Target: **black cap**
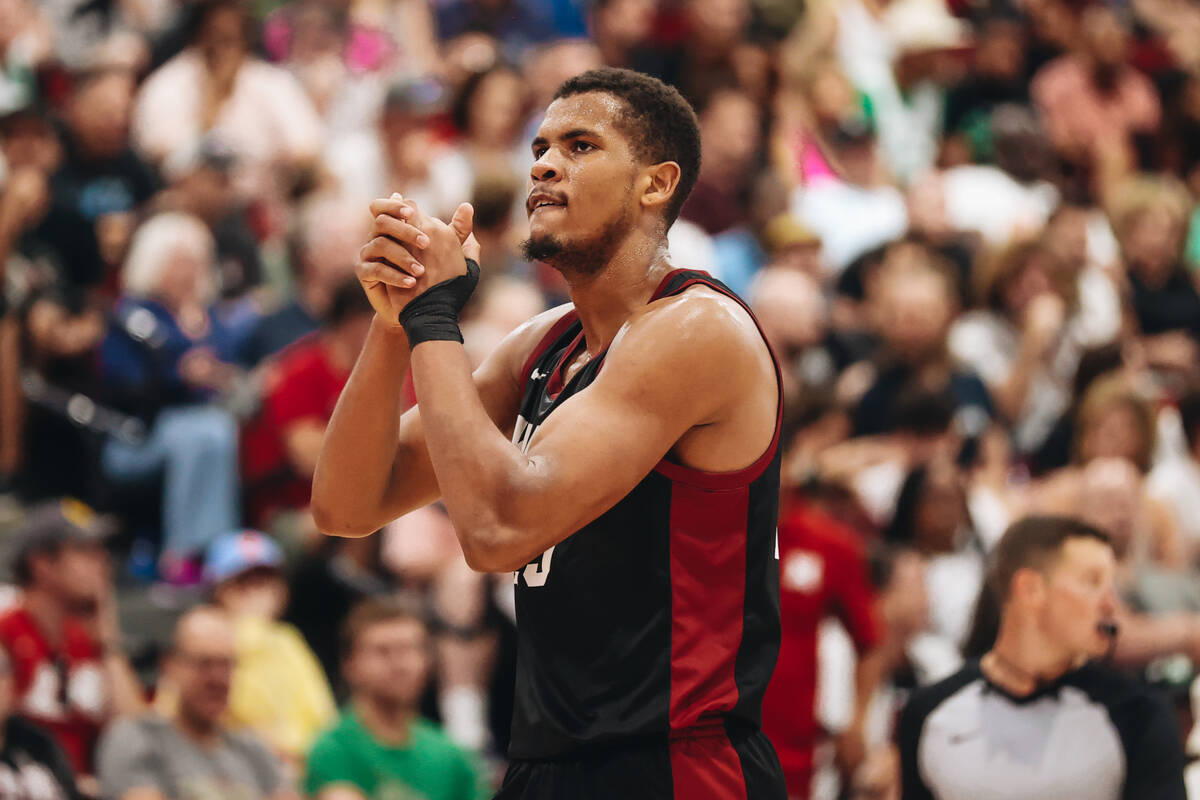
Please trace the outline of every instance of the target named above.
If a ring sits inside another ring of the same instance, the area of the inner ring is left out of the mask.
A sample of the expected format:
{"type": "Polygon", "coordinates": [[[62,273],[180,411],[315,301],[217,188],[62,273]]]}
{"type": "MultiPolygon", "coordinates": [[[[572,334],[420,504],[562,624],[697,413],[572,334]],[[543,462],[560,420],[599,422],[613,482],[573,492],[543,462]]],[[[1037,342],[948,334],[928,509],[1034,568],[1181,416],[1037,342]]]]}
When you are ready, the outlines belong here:
{"type": "Polygon", "coordinates": [[[116,525],[111,518],[97,514],[90,506],[70,497],[35,505],[27,511],[21,528],[17,535],[17,544],[13,566],[14,576],[21,584],[29,581],[29,561],[32,556],[41,553],[54,552],[66,545],[89,546],[102,546],[108,537],[116,532],[116,525]]]}

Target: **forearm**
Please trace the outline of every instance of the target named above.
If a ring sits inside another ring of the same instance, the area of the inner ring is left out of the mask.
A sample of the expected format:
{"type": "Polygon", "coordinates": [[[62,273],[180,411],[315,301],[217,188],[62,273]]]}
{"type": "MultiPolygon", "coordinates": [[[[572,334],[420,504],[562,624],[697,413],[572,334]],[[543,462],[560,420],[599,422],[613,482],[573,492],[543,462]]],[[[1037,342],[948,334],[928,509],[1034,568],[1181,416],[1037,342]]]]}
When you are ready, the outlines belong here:
{"type": "Polygon", "coordinates": [[[346,536],[367,535],[389,520],[383,518],[383,506],[397,461],[401,408],[401,389],[409,364],[409,349],[404,335],[387,329],[376,319],[329,423],[314,473],[312,508],[318,527],[327,533],[346,536]]]}
{"type": "Polygon", "coordinates": [[[1027,344],[1023,344],[1019,355],[1005,380],[993,388],[997,406],[1002,415],[1009,421],[1014,421],[1020,418],[1038,365],[1038,357],[1027,344]]]}
{"type": "Polygon", "coordinates": [[[894,648],[883,645],[865,652],[858,660],[855,673],[855,685],[856,689],[853,725],[861,726],[865,721],[873,696],[891,668],[895,659],[894,648]]]}
{"type": "Polygon", "coordinates": [[[110,689],[113,714],[118,717],[138,715],[146,710],[146,704],[142,686],[125,654],[116,650],[111,650],[105,654],[103,663],[110,689]]]}
{"type": "Polygon", "coordinates": [[[443,498],[469,564],[485,572],[507,569],[506,556],[512,547],[505,532],[517,523],[506,510],[520,505],[520,496],[529,490],[529,459],[499,430],[488,415],[471,378],[469,359],[460,343],[448,341],[432,341],[415,348],[412,359],[413,374],[428,450],[443,498]]]}

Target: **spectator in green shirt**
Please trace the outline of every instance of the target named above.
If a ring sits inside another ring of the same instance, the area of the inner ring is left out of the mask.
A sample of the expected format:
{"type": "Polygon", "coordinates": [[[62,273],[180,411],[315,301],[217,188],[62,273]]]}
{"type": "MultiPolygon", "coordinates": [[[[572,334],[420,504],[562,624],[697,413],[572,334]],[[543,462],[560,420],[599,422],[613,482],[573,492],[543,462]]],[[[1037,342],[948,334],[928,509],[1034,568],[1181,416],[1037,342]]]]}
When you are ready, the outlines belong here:
{"type": "Polygon", "coordinates": [[[398,605],[370,599],[352,610],[343,628],[343,674],[351,690],[350,702],[336,725],[318,738],[308,759],[305,789],[316,800],[481,800],[491,795],[469,757],[432,723],[419,717],[418,703],[431,667],[431,642],[425,623],[416,613],[398,605]]]}

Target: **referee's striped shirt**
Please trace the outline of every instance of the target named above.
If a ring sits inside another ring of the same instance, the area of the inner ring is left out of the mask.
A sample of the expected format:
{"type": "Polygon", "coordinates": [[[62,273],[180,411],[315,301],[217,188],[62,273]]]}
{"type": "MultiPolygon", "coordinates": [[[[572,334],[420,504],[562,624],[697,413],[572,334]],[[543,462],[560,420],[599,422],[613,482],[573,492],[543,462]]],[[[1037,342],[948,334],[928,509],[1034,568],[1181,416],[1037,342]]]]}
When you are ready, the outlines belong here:
{"type": "Polygon", "coordinates": [[[1167,705],[1132,680],[1093,663],[1073,671],[1025,698],[1013,697],[987,679],[975,660],[946,680],[915,692],[902,712],[897,734],[901,763],[904,800],[1187,800],[1182,774],[1184,758],[1176,723],[1167,705]]]}

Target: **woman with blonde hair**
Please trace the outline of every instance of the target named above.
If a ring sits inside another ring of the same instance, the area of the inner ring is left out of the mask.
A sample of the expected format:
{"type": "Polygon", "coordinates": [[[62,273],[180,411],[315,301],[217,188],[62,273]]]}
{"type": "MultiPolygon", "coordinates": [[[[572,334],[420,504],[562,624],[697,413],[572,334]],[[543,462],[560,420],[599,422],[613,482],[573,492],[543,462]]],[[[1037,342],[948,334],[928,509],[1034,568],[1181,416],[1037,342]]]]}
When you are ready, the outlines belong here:
{"type": "Polygon", "coordinates": [[[229,389],[237,370],[231,364],[239,342],[237,335],[211,309],[216,296],[213,260],[214,244],[206,225],[191,215],[172,212],[153,216],[135,232],[121,278],[124,295],[118,302],[109,332],[100,348],[101,374],[112,404],[146,421],[148,434],[141,442],[111,438],[103,448],[101,469],[107,479],[117,484],[136,484],[163,477],[163,549],[159,571],[170,582],[193,583],[199,579],[198,557],[212,540],[238,526],[237,429],[232,415],[214,403],[221,391],[229,389]]]}

